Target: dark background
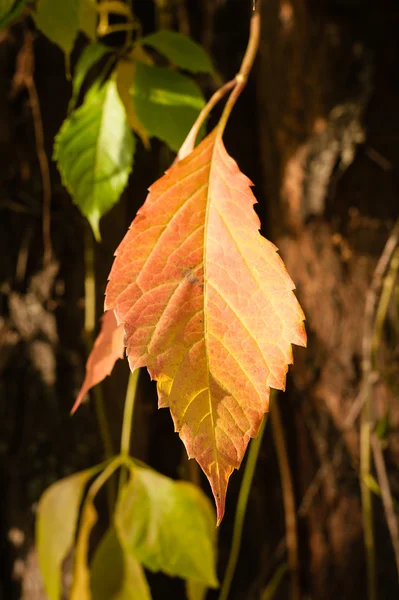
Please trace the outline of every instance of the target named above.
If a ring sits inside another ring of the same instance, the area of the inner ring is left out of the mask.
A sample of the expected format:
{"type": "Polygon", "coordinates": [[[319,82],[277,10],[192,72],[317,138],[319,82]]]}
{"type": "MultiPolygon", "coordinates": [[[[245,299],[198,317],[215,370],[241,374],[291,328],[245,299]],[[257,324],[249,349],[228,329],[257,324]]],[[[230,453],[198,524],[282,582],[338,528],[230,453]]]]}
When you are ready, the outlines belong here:
{"type": "MultiPolygon", "coordinates": [[[[360,391],[365,300],[378,259],[399,212],[399,3],[395,0],[266,0],[262,2],[262,37],[260,51],[248,85],[231,118],[225,136],[226,148],[254,183],[263,231],[280,249],[307,317],[308,349],[295,349],[295,365],[290,370],[287,392],[279,398],[295,494],[299,540],[299,575],[301,598],[315,600],[366,599],[366,571],[361,516],[359,473],[359,423],[345,431],[345,420],[360,391]]],[[[68,415],[84,376],[85,345],[82,333],[84,313],[84,221],[62,185],[52,162],[51,231],[55,262],[43,270],[42,219],[42,187],[29,94],[16,78],[19,52],[34,24],[25,16],[0,36],[0,599],[40,600],[44,598],[33,542],[35,505],[44,489],[57,479],[101,461],[103,452],[92,402],[84,405],[73,418],[68,415]]],[[[256,600],[286,557],[284,511],[279,468],[271,428],[268,421],[250,497],[241,554],[230,598],[234,600],[256,600]]],[[[180,2],[169,2],[161,14],[150,0],[135,1],[135,10],[146,34],[160,25],[183,30],[189,25],[192,36],[205,45],[224,81],[236,74],[247,44],[250,0],[187,1],[188,23],[179,17],[180,2]]],[[[145,197],[147,188],[174,158],[156,142],[148,154],[139,143],[133,175],[120,203],[101,222],[103,243],[96,247],[97,298],[99,315],[113,252],[145,197]]],[[[132,453],[173,478],[184,471],[184,453],[167,411],[156,411],[156,390],[143,373],[135,416],[132,453]]],[[[394,497],[399,498],[398,316],[393,306],[384,333],[372,396],[376,422],[386,417],[388,425],[384,454],[394,497]]],[[[71,92],[61,51],[38,33],[34,37],[34,77],[40,102],[47,157],[51,157],[54,137],[64,119],[71,92]]],[[[380,498],[374,497],[378,600],[399,598],[399,587],[393,551],[380,498]]],[[[127,367],[121,362],[104,386],[106,410],[116,449],[119,442],[127,367]]],[[[229,553],[233,518],[243,468],[230,479],[226,516],[219,530],[219,573],[222,578],[229,553]]],[[[184,598],[184,583],[158,575],[150,578],[154,598],[184,598]]],[[[274,597],[280,600],[293,598],[287,575],[274,597]]],[[[208,96],[214,89],[206,78],[201,82],[208,96]]],[[[83,37],[73,53],[72,64],[83,46],[83,37]]],[[[118,36],[106,43],[124,44],[118,36]]]]}

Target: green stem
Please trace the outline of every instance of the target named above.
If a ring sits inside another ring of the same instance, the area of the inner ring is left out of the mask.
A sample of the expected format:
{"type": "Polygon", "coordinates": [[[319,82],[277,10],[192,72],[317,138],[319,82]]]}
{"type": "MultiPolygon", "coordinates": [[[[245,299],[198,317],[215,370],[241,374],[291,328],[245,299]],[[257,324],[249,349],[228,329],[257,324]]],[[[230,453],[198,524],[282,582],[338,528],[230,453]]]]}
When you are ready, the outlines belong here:
{"type": "Polygon", "coordinates": [[[371,435],[374,423],[374,419],[372,399],[372,378],[374,365],[373,344],[373,338],[376,334],[376,317],[378,313],[378,303],[384,283],[384,277],[390,265],[393,256],[399,243],[399,218],[393,228],[378,262],[366,297],[364,323],[364,328],[362,344],[362,363],[364,395],[365,399],[361,414],[360,431],[360,476],[362,511],[362,517],[366,555],[368,587],[368,600],[376,600],[377,596],[375,545],[373,527],[373,515],[372,494],[368,484],[371,465],[371,435]]]}
{"type": "MultiPolygon", "coordinates": [[[[130,373],[129,378],[125,400],[122,429],[121,440],[121,447],[120,452],[122,456],[127,457],[131,456],[130,455],[131,433],[132,431],[134,407],[137,393],[137,389],[140,370],[136,369],[133,373],[130,373]]],[[[119,493],[126,482],[127,475],[126,470],[122,468],[119,481],[119,493]]]]}
{"type": "Polygon", "coordinates": [[[130,446],[134,406],[136,397],[139,374],[139,369],[137,369],[132,373],[130,373],[129,378],[125,401],[123,420],[121,440],[121,454],[128,456],[130,455],[130,446]]]}
{"type": "Polygon", "coordinates": [[[295,497],[293,484],[283,426],[279,409],[277,393],[274,393],[270,406],[270,415],[273,435],[279,467],[283,496],[286,532],[286,541],[291,583],[291,600],[300,600],[301,595],[300,590],[298,548],[295,497]]]}
{"type": "Polygon", "coordinates": [[[234,523],[233,534],[230,554],[219,597],[219,600],[227,600],[229,595],[231,586],[237,563],[241,544],[244,521],[251,487],[256,465],[259,452],[267,419],[267,415],[265,415],[257,437],[251,441],[242,481],[239,493],[234,523]]]}
{"type": "MultiPolygon", "coordinates": [[[[94,335],[96,320],[96,295],[95,272],[94,268],[95,258],[94,242],[92,233],[88,223],[85,229],[85,246],[84,250],[85,262],[85,311],[84,328],[87,356],[91,352],[94,341],[94,335]]],[[[106,414],[101,386],[99,385],[94,388],[94,405],[100,433],[104,450],[105,459],[109,459],[114,455],[113,447],[106,414]]],[[[115,495],[113,485],[108,486],[108,498],[110,510],[114,504],[115,495]]]]}
{"type": "Polygon", "coordinates": [[[263,591],[261,598],[261,600],[272,600],[277,591],[279,586],[283,579],[285,574],[288,570],[288,564],[284,563],[278,567],[272,578],[266,587],[263,591]]]}
{"type": "Polygon", "coordinates": [[[361,414],[360,437],[360,469],[361,487],[362,517],[366,555],[368,590],[368,600],[376,600],[376,577],[375,550],[373,526],[373,517],[372,494],[367,482],[370,471],[371,462],[370,451],[371,426],[370,401],[370,390],[367,388],[364,409],[361,414]]]}

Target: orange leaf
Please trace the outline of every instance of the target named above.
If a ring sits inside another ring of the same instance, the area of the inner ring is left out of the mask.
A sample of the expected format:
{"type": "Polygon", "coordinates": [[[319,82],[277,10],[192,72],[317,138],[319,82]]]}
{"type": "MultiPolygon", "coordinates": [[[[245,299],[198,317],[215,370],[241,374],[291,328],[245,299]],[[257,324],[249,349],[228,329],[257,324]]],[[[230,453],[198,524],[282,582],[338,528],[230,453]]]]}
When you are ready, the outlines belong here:
{"type": "Polygon", "coordinates": [[[216,501],[219,524],[223,516],[228,479],[234,468],[239,467],[250,438],[257,435],[264,413],[268,410],[269,387],[284,389],[287,367],[292,361],[291,344],[305,345],[304,315],[292,291],[294,286],[274,245],[259,235],[259,221],[253,209],[255,199],[250,188],[251,182],[240,172],[236,163],[227,153],[216,129],[186,158],[175,165],[154,185],[117,251],[106,293],[106,308],[115,310],[118,321],[124,324],[130,369],[147,366],[151,376],[158,381],[159,407],[170,407],[175,426],[186,447],[189,457],[196,459],[209,479],[216,501]]]}
{"type": "Polygon", "coordinates": [[[105,377],[111,373],[117,359],[124,357],[124,335],[123,326],[118,326],[115,316],[114,311],[106,311],[102,318],[101,330],[95,342],[86,364],[86,376],[77,398],[71,412],[73,414],[77,409],[86,393],[93,387],[102,381],[105,377]]]}

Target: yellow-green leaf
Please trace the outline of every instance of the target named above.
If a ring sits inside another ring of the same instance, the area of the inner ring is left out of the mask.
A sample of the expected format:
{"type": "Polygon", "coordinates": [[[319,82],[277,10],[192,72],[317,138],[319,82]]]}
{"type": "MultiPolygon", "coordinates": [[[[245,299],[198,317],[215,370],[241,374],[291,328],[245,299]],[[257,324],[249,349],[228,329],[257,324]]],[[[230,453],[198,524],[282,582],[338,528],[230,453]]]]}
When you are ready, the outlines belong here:
{"type": "Polygon", "coordinates": [[[70,600],[91,600],[90,581],[90,574],[88,566],[88,554],[90,534],[98,518],[97,512],[92,501],[85,503],[82,515],[74,560],[73,579],[73,583],[71,593],[70,600]]]}
{"type": "Polygon", "coordinates": [[[55,483],[46,490],[39,501],[36,524],[36,541],[38,552],[39,563],[43,577],[46,590],[49,600],[59,600],[61,592],[61,571],[62,563],[73,546],[80,507],[85,487],[89,481],[102,469],[102,464],[90,469],[74,474],[55,483]]]}
{"type": "Polygon", "coordinates": [[[177,32],[166,30],[161,30],[140,39],[139,43],[152,47],[167,58],[172,63],[178,67],[193,73],[204,72],[212,74],[214,71],[212,63],[209,56],[203,48],[192,39],[177,32]]]}
{"type": "Polygon", "coordinates": [[[136,70],[136,64],[134,61],[121,59],[118,63],[116,70],[116,82],[119,95],[125,109],[128,122],[133,131],[139,136],[145,148],[149,150],[150,146],[149,139],[149,134],[144,126],[140,121],[137,116],[133,103],[132,91],[134,83],[134,79],[136,70]]]}
{"type": "Polygon", "coordinates": [[[80,17],[79,13],[80,7],[80,0],[62,0],[58,1],[50,0],[39,0],[36,6],[36,11],[34,15],[37,26],[51,41],[59,46],[64,51],[66,55],[70,54],[73,48],[80,25],[80,17]]]}
{"type": "Polygon", "coordinates": [[[204,105],[204,99],[201,91],[197,84],[189,78],[169,69],[145,65],[141,62],[137,62],[133,88],[133,100],[135,112],[140,122],[148,132],[150,136],[154,136],[167,144],[172,150],[177,152],[198,115],[204,105]]]}
{"type": "Polygon", "coordinates": [[[186,482],[176,482],[150,469],[134,466],[130,480],[123,490],[117,505],[115,515],[115,524],[118,536],[124,549],[150,570],[163,572],[171,576],[176,576],[201,582],[210,587],[218,587],[215,569],[216,557],[214,520],[215,516],[209,501],[198,487],[186,482]]]}
{"type": "Polygon", "coordinates": [[[207,594],[207,590],[208,590],[207,586],[200,582],[192,580],[186,580],[186,592],[188,600],[205,600],[207,594]]]}
{"type": "Polygon", "coordinates": [[[94,40],[96,37],[97,19],[98,21],[97,10],[97,0],[80,0],[79,17],[79,29],[85,33],[90,39],[94,40]]]}
{"type": "Polygon", "coordinates": [[[136,559],[129,552],[125,552],[119,541],[114,527],[110,527],[102,539],[95,553],[91,566],[91,584],[92,596],[94,600],[151,600],[150,590],[142,567],[136,559]]]}

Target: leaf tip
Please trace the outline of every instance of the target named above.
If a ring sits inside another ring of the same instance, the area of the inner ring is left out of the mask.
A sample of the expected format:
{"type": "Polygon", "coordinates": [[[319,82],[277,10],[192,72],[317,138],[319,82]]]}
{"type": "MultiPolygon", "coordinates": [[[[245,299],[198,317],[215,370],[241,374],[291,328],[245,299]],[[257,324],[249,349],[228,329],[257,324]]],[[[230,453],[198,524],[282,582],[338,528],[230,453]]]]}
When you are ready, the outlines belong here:
{"type": "Polygon", "coordinates": [[[87,218],[89,222],[93,232],[95,239],[97,243],[101,243],[101,236],[99,226],[99,216],[97,211],[87,216],[87,218]]]}

